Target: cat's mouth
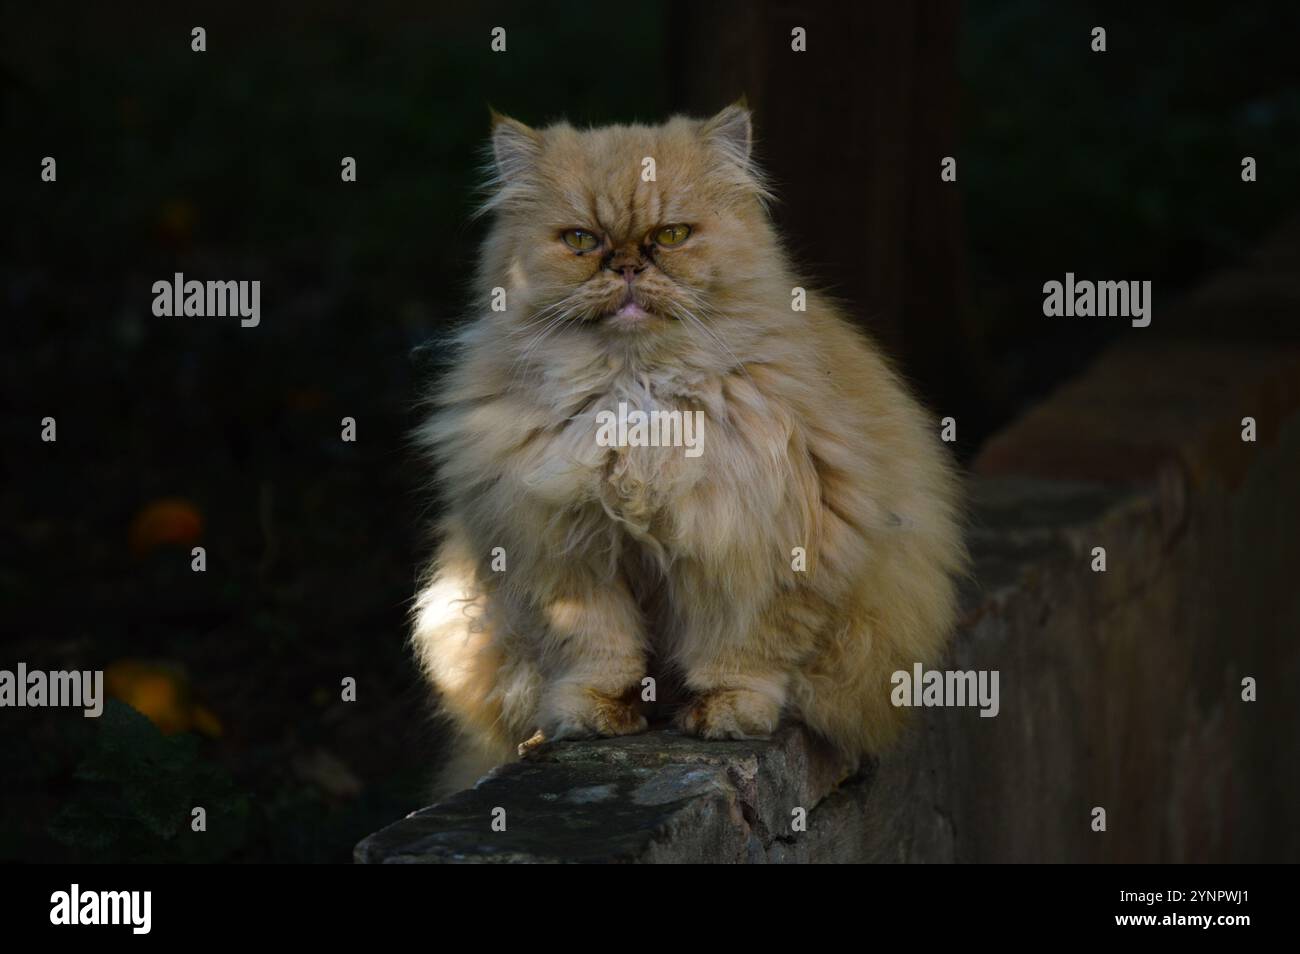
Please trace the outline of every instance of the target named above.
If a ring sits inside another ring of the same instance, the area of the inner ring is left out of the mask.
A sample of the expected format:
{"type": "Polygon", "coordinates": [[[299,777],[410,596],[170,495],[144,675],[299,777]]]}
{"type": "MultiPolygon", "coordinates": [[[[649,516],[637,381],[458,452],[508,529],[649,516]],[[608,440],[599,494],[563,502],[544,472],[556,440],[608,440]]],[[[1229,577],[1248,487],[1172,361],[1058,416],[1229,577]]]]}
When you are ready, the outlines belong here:
{"type": "Polygon", "coordinates": [[[629,290],[622,300],[612,309],[605,314],[604,319],[605,323],[618,327],[630,328],[644,323],[656,317],[651,312],[639,303],[629,290]]]}

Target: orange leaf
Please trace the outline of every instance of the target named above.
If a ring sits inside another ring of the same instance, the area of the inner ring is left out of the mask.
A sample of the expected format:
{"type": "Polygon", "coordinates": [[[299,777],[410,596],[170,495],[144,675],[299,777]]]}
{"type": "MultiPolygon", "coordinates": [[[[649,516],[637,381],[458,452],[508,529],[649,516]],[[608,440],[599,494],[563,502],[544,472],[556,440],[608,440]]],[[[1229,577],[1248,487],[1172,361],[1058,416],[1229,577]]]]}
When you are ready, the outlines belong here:
{"type": "Polygon", "coordinates": [[[198,509],[187,500],[176,498],[156,500],[143,508],[133,519],[129,533],[129,542],[132,552],[140,556],[162,545],[191,545],[201,538],[203,530],[203,518],[198,509]]]}
{"type": "Polygon", "coordinates": [[[162,663],[154,663],[123,659],[108,666],[105,671],[105,685],[108,695],[124,702],[151,720],[163,733],[168,735],[191,730],[212,737],[220,736],[222,725],[211,711],[194,702],[188,680],[178,668],[162,663]]]}

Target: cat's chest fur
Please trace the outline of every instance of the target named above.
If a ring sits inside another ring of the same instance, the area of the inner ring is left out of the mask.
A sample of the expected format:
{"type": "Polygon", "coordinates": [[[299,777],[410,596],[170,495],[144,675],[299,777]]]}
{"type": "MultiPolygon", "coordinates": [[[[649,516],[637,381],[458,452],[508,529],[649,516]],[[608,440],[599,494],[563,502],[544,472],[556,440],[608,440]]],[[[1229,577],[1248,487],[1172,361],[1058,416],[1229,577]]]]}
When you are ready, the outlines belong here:
{"type": "Polygon", "coordinates": [[[700,389],[671,376],[625,373],[612,378],[604,390],[592,395],[583,415],[573,423],[596,448],[597,458],[587,477],[590,489],[615,516],[639,522],[651,521],[665,511],[684,505],[693,486],[707,475],[708,462],[705,456],[706,429],[711,431],[700,389]]]}
{"type": "Polygon", "coordinates": [[[570,406],[579,410],[558,420],[534,465],[532,485],[553,505],[564,509],[597,506],[608,518],[619,522],[636,536],[657,538],[664,545],[684,527],[693,525],[692,512],[736,480],[735,459],[747,450],[729,426],[721,382],[715,377],[630,368],[575,384],[570,406]]]}

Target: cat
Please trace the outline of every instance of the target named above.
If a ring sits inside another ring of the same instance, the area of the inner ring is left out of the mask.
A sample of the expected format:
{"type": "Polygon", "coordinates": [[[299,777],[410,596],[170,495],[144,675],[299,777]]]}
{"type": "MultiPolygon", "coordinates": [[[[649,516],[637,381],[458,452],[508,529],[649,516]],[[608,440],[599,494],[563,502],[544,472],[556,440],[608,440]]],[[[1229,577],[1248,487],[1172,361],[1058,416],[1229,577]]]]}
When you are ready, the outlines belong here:
{"type": "Polygon", "coordinates": [[[564,122],[537,130],[493,112],[486,213],[492,220],[478,261],[475,314],[453,336],[453,365],[431,397],[432,411],[415,436],[434,462],[443,508],[438,552],[416,598],[411,644],[456,734],[437,792],[452,793],[541,741],[635,733],[647,728],[647,698],[675,700],[675,727],[703,739],[765,738],[783,718],[803,723],[854,766],[897,736],[903,713],[890,703],[891,673],[939,660],[954,623],[957,581],[965,567],[959,479],[937,429],[872,342],[845,318],[840,307],[796,278],[767,211],[772,194],[754,159],[751,111],[740,102],[705,120],[676,116],[659,126],[621,125],[579,130],[564,122]],[[689,456],[679,445],[598,441],[599,419],[620,409],[690,413],[699,423],[700,452],[689,456]]]}

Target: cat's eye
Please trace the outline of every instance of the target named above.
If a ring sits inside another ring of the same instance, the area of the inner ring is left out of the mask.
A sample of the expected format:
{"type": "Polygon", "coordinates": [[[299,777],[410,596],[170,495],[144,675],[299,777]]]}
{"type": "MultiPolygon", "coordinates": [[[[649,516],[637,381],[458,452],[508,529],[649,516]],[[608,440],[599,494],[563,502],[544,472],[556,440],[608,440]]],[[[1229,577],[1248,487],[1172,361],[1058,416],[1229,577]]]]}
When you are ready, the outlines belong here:
{"type": "Polygon", "coordinates": [[[691,227],[683,224],[673,224],[662,227],[655,235],[655,241],[658,245],[668,247],[679,245],[691,235],[691,227]]]}
{"type": "Polygon", "coordinates": [[[600,241],[593,233],[580,229],[568,229],[562,235],[564,242],[571,248],[580,252],[592,250],[599,246],[600,241]]]}

